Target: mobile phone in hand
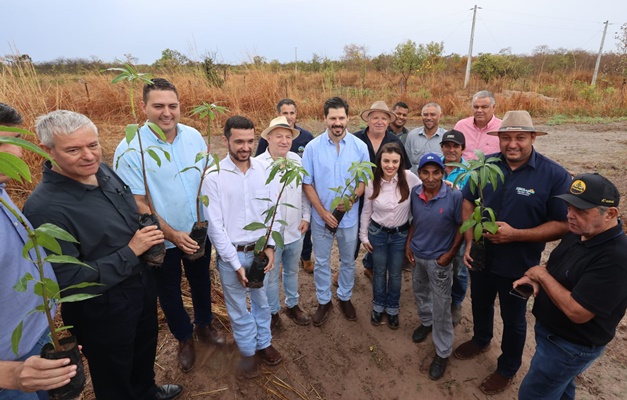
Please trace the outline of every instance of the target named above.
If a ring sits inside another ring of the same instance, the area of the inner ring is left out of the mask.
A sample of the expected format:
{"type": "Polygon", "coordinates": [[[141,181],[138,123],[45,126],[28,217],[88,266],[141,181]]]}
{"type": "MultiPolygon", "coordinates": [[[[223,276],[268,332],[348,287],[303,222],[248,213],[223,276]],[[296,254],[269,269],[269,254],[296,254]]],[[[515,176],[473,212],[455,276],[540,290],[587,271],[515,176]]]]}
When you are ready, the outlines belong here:
{"type": "Polygon", "coordinates": [[[509,292],[510,294],[525,300],[527,299],[533,294],[534,290],[533,286],[530,284],[522,284],[515,287],[509,292]]]}

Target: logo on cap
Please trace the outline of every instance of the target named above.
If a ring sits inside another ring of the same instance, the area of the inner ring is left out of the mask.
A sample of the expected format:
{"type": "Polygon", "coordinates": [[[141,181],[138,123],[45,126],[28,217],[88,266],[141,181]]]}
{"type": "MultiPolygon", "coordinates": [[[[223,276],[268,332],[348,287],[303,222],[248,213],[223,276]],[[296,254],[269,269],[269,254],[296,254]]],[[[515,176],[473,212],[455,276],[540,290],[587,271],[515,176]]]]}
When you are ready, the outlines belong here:
{"type": "Polygon", "coordinates": [[[571,185],[570,192],[575,195],[579,195],[583,194],[586,190],[586,183],[581,180],[575,180],[571,185]]]}

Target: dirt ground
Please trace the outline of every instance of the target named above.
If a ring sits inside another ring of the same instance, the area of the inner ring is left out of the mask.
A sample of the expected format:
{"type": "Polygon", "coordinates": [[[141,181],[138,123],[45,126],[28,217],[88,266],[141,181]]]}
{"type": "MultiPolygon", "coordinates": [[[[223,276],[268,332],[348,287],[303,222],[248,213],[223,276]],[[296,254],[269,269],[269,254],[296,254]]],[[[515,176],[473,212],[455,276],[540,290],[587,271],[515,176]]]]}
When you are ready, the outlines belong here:
{"type": "MultiPolygon", "coordinates": [[[[273,344],[285,357],[281,366],[271,368],[263,366],[261,376],[253,380],[237,380],[233,372],[239,356],[230,331],[222,325],[229,344],[223,348],[206,347],[197,342],[197,360],[193,371],[184,374],[179,370],[176,357],[177,345],[165,324],[161,325],[156,368],[157,384],[178,383],[186,387],[182,399],[400,399],[488,399],[478,388],[481,381],[496,368],[496,360],[500,353],[501,322],[497,306],[494,339],[490,350],[473,360],[463,361],[451,357],[445,376],[437,382],[429,380],[427,371],[435,351],[431,338],[418,346],[411,341],[412,332],[419,324],[416,307],[411,289],[411,274],[404,271],[400,315],[400,328],[394,332],[384,325],[376,327],[371,325],[369,319],[372,297],[372,285],[364,276],[358,263],[352,300],[357,310],[357,322],[344,320],[335,300],[329,319],[322,327],[298,326],[283,315],[283,327],[274,335],[273,344]]],[[[600,172],[615,182],[623,196],[627,197],[627,122],[597,125],[536,126],[540,130],[547,130],[550,134],[536,139],[535,148],[563,165],[573,173],[600,172]]],[[[581,399],[623,399],[627,390],[627,319],[623,319],[613,340],[602,357],[578,379],[577,397],[581,399]]],[[[527,340],[522,366],[512,385],[502,394],[493,397],[501,399],[516,399],[520,383],[527,371],[535,346],[533,331],[534,317],[529,311],[527,340]]],[[[301,270],[299,276],[300,306],[312,315],[317,306],[313,276],[301,270]]],[[[469,296],[463,304],[464,319],[455,329],[454,347],[472,337],[472,319],[469,296]]],[[[212,151],[224,156],[225,150],[217,136],[213,138],[212,151]]],[[[333,268],[338,266],[336,253],[333,268]]]]}

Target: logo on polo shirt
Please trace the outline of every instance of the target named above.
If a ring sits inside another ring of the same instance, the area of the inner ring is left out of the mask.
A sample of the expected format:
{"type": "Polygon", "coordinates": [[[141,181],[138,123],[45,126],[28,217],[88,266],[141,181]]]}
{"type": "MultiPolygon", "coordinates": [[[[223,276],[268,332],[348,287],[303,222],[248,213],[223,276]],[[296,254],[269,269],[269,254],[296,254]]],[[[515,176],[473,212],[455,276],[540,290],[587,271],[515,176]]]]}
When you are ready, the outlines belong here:
{"type": "Polygon", "coordinates": [[[586,183],[581,180],[577,180],[572,183],[570,188],[570,192],[575,195],[579,195],[583,194],[586,190],[586,183]]]}
{"type": "Polygon", "coordinates": [[[535,194],[535,190],[533,188],[529,189],[524,188],[520,187],[516,187],[516,193],[519,195],[527,196],[527,197],[535,194]]]}

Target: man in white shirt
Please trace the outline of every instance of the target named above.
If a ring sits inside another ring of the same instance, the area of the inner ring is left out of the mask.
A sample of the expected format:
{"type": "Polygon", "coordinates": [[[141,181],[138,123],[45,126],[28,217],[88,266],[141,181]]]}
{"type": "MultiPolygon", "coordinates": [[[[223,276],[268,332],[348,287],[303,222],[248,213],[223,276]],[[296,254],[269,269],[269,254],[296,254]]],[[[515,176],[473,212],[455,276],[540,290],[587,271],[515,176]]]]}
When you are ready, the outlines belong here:
{"type": "MultiPolygon", "coordinates": [[[[282,234],[284,242],[284,249],[275,249],[275,263],[274,268],[268,275],[266,290],[272,316],[271,328],[280,327],[280,319],[279,312],[281,308],[280,303],[279,274],[283,263],[282,274],[283,287],[285,295],[286,315],[299,325],[309,325],[310,317],[299,308],[298,301],[298,271],[300,255],[302,251],[304,234],[308,231],[310,216],[310,204],[302,189],[302,185],[291,183],[285,190],[280,201],[283,205],[280,210],[282,218],[288,224],[282,227],[282,234]]],[[[286,158],[301,165],[301,157],[290,150],[293,140],[299,136],[300,131],[290,127],[285,116],[281,116],[272,120],[269,127],[261,133],[261,137],[267,141],[268,145],[267,149],[255,158],[263,163],[269,171],[274,160],[278,158],[286,158]]],[[[277,175],[275,179],[277,186],[281,176],[277,175]]]]}
{"type": "MultiPolygon", "coordinates": [[[[227,120],[224,130],[224,141],[229,153],[220,163],[220,172],[209,173],[203,183],[202,193],[210,197],[206,215],[210,215],[208,223],[208,235],[218,255],[217,264],[220,275],[226,305],[236,343],[242,355],[238,370],[246,378],[258,377],[258,369],[254,354],[259,353],[263,361],[269,365],[278,365],[282,360],[282,356],[271,344],[272,337],[270,327],[271,316],[265,288],[247,289],[246,271],[253,263],[255,242],[265,233],[265,228],[253,231],[243,229],[249,223],[265,221],[263,213],[268,207],[268,202],[263,199],[276,197],[276,185],[265,185],[268,175],[265,168],[260,161],[250,157],[254,146],[254,124],[247,118],[240,116],[233,116],[227,120]],[[250,296],[251,312],[247,307],[247,291],[250,296]]],[[[271,238],[265,252],[269,261],[265,270],[266,274],[272,269],[274,258],[274,243],[271,238]]]]}

